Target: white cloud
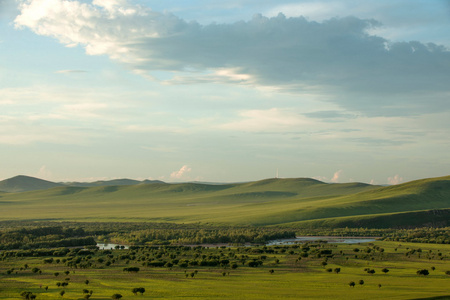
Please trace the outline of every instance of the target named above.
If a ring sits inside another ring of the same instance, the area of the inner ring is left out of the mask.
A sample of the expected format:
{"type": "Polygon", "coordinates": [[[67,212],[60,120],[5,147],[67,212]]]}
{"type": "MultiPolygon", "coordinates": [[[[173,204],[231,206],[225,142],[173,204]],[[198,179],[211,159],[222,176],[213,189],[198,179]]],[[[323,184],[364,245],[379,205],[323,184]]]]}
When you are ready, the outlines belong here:
{"type": "Polygon", "coordinates": [[[86,71],[82,70],[58,70],[60,71],[56,71],[55,73],[60,74],[65,74],[80,73],[86,73],[86,71]]]}
{"type": "Polygon", "coordinates": [[[284,109],[274,108],[266,110],[252,110],[242,111],[240,114],[241,120],[224,124],[217,126],[221,129],[255,132],[265,131],[274,132],[286,131],[292,130],[292,128],[303,129],[311,123],[304,117],[299,114],[284,109]]]}
{"type": "Polygon", "coordinates": [[[62,106],[61,108],[61,112],[64,112],[65,115],[75,115],[81,118],[97,118],[100,116],[100,112],[105,110],[108,106],[106,103],[84,102],[80,103],[68,104],[62,106]]]}
{"type": "Polygon", "coordinates": [[[191,172],[192,169],[186,165],[185,165],[181,167],[180,170],[172,172],[170,176],[173,179],[180,179],[186,176],[187,173],[191,172]]]}
{"type": "Polygon", "coordinates": [[[331,178],[331,182],[336,183],[338,183],[342,175],[343,171],[344,170],[339,170],[335,172],[332,179],[331,178]]]}
{"type": "MultiPolygon", "coordinates": [[[[90,55],[107,55],[112,59],[122,63],[135,72],[155,80],[151,72],[160,71],[174,72],[174,77],[163,82],[168,83],[187,83],[218,82],[275,87],[282,91],[295,93],[304,92],[306,86],[328,96],[329,100],[348,110],[359,111],[369,115],[407,115],[450,110],[448,99],[450,76],[450,53],[445,47],[417,42],[393,42],[369,33],[380,24],[376,21],[351,17],[328,19],[319,22],[309,21],[302,17],[287,18],[281,14],[271,18],[255,15],[253,19],[229,24],[201,25],[195,22],[187,22],[169,13],[160,13],[139,5],[135,5],[122,1],[112,1],[87,3],[63,0],[32,0],[21,5],[21,14],[15,19],[16,27],[27,27],[40,35],[50,36],[69,46],[82,45],[90,55]]],[[[309,10],[317,8],[310,2],[304,5],[309,10]]]]}
{"type": "Polygon", "coordinates": [[[43,165],[39,170],[37,173],[37,177],[41,179],[51,180],[53,175],[51,171],[48,169],[46,165],[43,165]]]}
{"type": "Polygon", "coordinates": [[[403,178],[400,175],[396,174],[396,175],[392,177],[388,177],[388,179],[387,179],[389,184],[391,185],[395,185],[399,184],[403,182],[403,178]]]}

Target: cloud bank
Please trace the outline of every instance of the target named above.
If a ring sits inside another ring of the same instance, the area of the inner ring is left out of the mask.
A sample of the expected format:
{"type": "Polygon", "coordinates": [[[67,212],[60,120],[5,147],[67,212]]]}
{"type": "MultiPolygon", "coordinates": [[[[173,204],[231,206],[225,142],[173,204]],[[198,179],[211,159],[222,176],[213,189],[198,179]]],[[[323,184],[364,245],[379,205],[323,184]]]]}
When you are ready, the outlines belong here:
{"type": "Polygon", "coordinates": [[[348,110],[361,112],[367,115],[407,115],[448,111],[450,107],[448,103],[450,75],[450,52],[445,47],[430,43],[426,44],[416,41],[394,43],[384,38],[369,33],[381,24],[375,20],[350,17],[326,19],[320,22],[310,21],[303,17],[286,17],[282,14],[269,18],[256,14],[251,20],[227,24],[202,25],[196,22],[188,22],[170,13],[154,12],[150,8],[118,0],[85,2],[60,0],[31,0],[21,4],[15,23],[18,28],[28,28],[40,35],[53,37],[69,47],[82,46],[88,55],[105,55],[125,65],[133,71],[155,79],[154,73],[162,71],[174,73],[165,83],[188,83],[216,82],[275,87],[281,91],[293,93],[314,93],[324,95],[329,100],[348,110]]]}

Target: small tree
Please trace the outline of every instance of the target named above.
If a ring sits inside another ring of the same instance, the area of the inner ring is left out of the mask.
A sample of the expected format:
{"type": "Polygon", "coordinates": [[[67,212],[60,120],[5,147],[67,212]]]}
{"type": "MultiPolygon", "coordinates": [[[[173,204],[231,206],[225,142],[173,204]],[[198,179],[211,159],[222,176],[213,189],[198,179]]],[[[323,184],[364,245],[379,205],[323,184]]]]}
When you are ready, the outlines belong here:
{"type": "Polygon", "coordinates": [[[122,298],[123,296],[120,294],[113,294],[112,297],[112,299],[117,300],[122,298]]]}
{"type": "Polygon", "coordinates": [[[63,297],[65,293],[65,291],[64,290],[60,291],[61,298],[62,297],[63,297]]]}
{"type": "Polygon", "coordinates": [[[87,285],[91,282],[90,281],[86,279],[85,282],[86,286],[87,285]]]}
{"type": "Polygon", "coordinates": [[[423,275],[425,276],[429,275],[429,271],[426,269],[420,269],[422,270],[418,270],[416,273],[419,275],[423,275]]]}
{"type": "Polygon", "coordinates": [[[335,268],[334,271],[336,274],[340,273],[341,269],[339,268],[335,268]]]}
{"type": "Polygon", "coordinates": [[[25,291],[20,294],[23,298],[28,300],[30,299],[34,299],[36,298],[36,294],[35,296],[32,292],[26,291],[25,291]]]}
{"type": "Polygon", "coordinates": [[[367,273],[372,275],[376,272],[375,271],[374,269],[370,269],[366,271],[368,272],[367,273]]]}
{"type": "Polygon", "coordinates": [[[387,273],[389,272],[389,269],[385,268],[384,267],[381,271],[386,274],[387,273]]]}
{"type": "Polygon", "coordinates": [[[353,281],[349,282],[349,286],[352,287],[356,286],[355,285],[355,283],[356,282],[353,281]]]}
{"type": "Polygon", "coordinates": [[[359,283],[361,286],[364,285],[364,280],[360,279],[362,280],[359,280],[359,283]]]}

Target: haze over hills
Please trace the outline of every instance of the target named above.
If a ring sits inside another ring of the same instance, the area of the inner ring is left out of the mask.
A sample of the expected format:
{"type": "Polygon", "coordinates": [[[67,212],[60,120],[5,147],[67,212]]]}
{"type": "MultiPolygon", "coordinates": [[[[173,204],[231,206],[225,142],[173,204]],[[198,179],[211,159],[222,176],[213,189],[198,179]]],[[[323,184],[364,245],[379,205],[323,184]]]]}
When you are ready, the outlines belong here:
{"type": "Polygon", "coordinates": [[[24,192],[38,190],[45,190],[51,188],[65,186],[85,187],[108,186],[115,186],[134,185],[139,184],[160,183],[164,182],[157,180],[147,180],[141,181],[129,179],[116,179],[104,181],[86,182],[53,182],[29,176],[20,175],[11,178],[0,181],[0,192],[6,192],[11,193],[24,192]]]}
{"type": "MultiPolygon", "coordinates": [[[[168,184],[163,182],[141,183],[130,185],[100,185],[91,187],[59,185],[52,188],[16,193],[5,193],[0,195],[0,207],[4,213],[0,216],[0,220],[43,220],[102,221],[134,221],[191,223],[196,222],[235,225],[278,225],[300,227],[373,227],[450,226],[450,176],[436,178],[423,179],[392,186],[377,186],[360,183],[331,184],[307,178],[268,179],[253,182],[226,184],[211,184],[189,183],[168,184]]],[[[126,180],[112,182],[119,183],[131,182],[126,180]]]]}
{"type": "Polygon", "coordinates": [[[86,182],[64,182],[61,184],[68,186],[88,187],[103,186],[117,186],[132,185],[141,184],[160,183],[164,183],[164,182],[157,180],[145,180],[141,181],[129,179],[123,178],[125,179],[116,179],[104,181],[86,182]]]}

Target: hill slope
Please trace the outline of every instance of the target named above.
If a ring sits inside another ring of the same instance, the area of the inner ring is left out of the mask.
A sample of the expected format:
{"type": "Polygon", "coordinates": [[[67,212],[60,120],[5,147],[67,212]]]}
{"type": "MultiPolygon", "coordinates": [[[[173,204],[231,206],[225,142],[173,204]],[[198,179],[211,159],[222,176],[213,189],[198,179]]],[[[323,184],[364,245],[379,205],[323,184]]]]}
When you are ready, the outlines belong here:
{"type": "Polygon", "coordinates": [[[0,191],[13,193],[38,190],[43,190],[52,188],[62,186],[62,184],[60,184],[40,179],[28,176],[20,175],[1,181],[0,182],[0,191]]]}
{"type": "Polygon", "coordinates": [[[159,183],[120,186],[74,187],[63,186],[50,189],[21,193],[0,195],[0,207],[5,213],[0,216],[0,220],[27,219],[41,219],[95,221],[137,221],[198,222],[222,224],[280,225],[308,227],[325,226],[346,226],[383,227],[385,223],[391,226],[420,226],[426,224],[450,225],[446,211],[450,209],[450,176],[437,178],[423,179],[399,185],[386,187],[374,186],[360,183],[330,184],[307,178],[279,179],[269,179],[255,182],[217,185],[192,183],[175,184],[159,183]]]}

